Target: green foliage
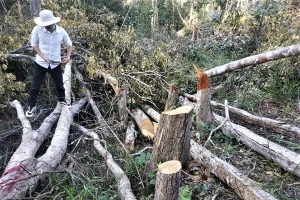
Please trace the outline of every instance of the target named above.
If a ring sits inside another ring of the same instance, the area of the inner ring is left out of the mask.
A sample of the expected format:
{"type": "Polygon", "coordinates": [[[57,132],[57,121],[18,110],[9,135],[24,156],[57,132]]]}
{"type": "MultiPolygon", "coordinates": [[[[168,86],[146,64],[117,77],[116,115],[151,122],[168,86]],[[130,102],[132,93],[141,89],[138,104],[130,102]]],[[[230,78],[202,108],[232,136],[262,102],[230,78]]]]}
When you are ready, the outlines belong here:
{"type": "Polygon", "coordinates": [[[180,196],[179,199],[182,200],[191,200],[192,198],[193,191],[188,185],[184,185],[181,190],[180,196]]]}
{"type": "Polygon", "coordinates": [[[146,175],[145,186],[145,187],[141,189],[141,193],[146,197],[147,197],[154,193],[155,189],[156,179],[156,175],[157,171],[152,171],[154,172],[151,172],[146,175]]]}
{"type": "Polygon", "coordinates": [[[145,166],[146,162],[150,159],[151,155],[150,153],[141,153],[140,155],[134,158],[136,165],[140,168],[145,166]]]}

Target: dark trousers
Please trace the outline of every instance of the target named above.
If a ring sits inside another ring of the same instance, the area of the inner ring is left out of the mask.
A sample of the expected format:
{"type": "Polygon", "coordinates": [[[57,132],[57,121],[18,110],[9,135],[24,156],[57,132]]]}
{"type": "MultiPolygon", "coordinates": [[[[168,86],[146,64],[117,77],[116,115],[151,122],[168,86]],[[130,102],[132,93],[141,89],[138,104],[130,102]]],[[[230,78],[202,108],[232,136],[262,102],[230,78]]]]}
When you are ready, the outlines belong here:
{"type": "Polygon", "coordinates": [[[52,70],[49,65],[48,69],[47,69],[41,66],[35,62],[34,65],[33,79],[32,82],[29,94],[29,98],[28,103],[30,107],[34,107],[35,106],[37,102],[37,98],[39,94],[40,88],[46,73],[47,72],[49,73],[56,86],[58,102],[65,99],[65,90],[63,85],[63,81],[61,65],[60,64],[52,70]]]}

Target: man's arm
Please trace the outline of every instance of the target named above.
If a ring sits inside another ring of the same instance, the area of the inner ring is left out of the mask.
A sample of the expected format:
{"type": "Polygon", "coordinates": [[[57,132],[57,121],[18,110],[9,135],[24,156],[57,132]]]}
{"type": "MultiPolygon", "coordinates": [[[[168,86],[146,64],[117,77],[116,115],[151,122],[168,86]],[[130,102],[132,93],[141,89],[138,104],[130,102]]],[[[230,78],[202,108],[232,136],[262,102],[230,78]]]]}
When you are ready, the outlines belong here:
{"type": "Polygon", "coordinates": [[[45,60],[45,62],[49,63],[51,62],[47,59],[49,58],[46,58],[40,50],[38,46],[32,46],[34,50],[39,56],[45,60]]]}
{"type": "Polygon", "coordinates": [[[67,49],[67,56],[66,57],[62,59],[61,63],[64,64],[68,63],[70,61],[70,57],[72,52],[72,46],[68,46],[67,49]]]}

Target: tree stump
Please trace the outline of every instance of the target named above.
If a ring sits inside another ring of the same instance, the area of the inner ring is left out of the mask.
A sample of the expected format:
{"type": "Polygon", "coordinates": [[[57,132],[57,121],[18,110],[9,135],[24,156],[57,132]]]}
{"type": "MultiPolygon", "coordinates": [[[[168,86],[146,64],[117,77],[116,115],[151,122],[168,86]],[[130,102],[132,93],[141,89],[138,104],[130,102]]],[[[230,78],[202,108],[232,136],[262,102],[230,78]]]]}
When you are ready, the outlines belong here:
{"type": "Polygon", "coordinates": [[[183,106],[174,110],[162,112],[159,123],[157,133],[155,134],[152,154],[150,159],[147,163],[145,167],[145,172],[148,173],[153,171],[157,168],[157,164],[170,160],[179,160],[183,166],[187,166],[190,159],[190,142],[191,138],[190,131],[192,124],[192,120],[193,106],[183,106]]]}
{"type": "MultiPolygon", "coordinates": [[[[212,124],[214,121],[214,119],[210,103],[211,99],[211,91],[210,91],[208,75],[206,73],[200,72],[200,70],[196,68],[197,72],[197,91],[196,98],[197,102],[196,107],[196,117],[197,123],[202,122],[208,125],[212,124]]],[[[197,124],[197,128],[199,125],[200,124],[197,124]]]]}
{"type": "Polygon", "coordinates": [[[154,200],[177,200],[179,197],[180,180],[181,172],[181,166],[182,168],[180,161],[176,160],[171,160],[158,165],[158,171],[156,176],[155,195],[154,200]]]}

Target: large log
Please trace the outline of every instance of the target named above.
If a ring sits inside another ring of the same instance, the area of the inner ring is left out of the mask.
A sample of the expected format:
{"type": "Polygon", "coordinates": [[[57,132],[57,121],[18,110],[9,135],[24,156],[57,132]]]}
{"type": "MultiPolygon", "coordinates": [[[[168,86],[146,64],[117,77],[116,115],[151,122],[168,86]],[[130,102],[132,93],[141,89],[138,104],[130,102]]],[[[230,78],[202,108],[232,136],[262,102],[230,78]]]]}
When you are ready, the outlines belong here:
{"type": "MultiPolygon", "coordinates": [[[[243,110],[230,106],[228,106],[229,111],[234,114],[240,117],[246,121],[250,123],[256,124],[261,126],[264,127],[269,128],[277,132],[287,136],[292,137],[299,139],[300,139],[300,128],[289,124],[287,124],[281,121],[275,120],[269,118],[256,116],[249,113],[243,110]]],[[[222,108],[226,107],[223,104],[212,101],[211,100],[211,105],[214,107],[218,108],[222,108]]]]}
{"type": "Polygon", "coordinates": [[[114,176],[117,182],[118,188],[118,193],[119,197],[123,200],[135,200],[136,198],[132,191],[130,182],[128,178],[125,173],[120,167],[114,160],[112,155],[101,145],[100,140],[98,136],[95,132],[90,131],[83,127],[77,124],[74,124],[75,128],[76,127],[83,133],[94,139],[94,146],[98,152],[105,160],[108,167],[110,171],[114,176]]]}
{"type": "MultiPolygon", "coordinates": [[[[254,133],[245,127],[226,121],[223,127],[227,130],[228,133],[235,135],[236,139],[241,141],[249,147],[254,150],[280,165],[284,169],[292,173],[299,177],[300,177],[300,155],[286,148],[279,145],[260,136],[254,133]]],[[[225,118],[215,114],[215,121],[218,123],[222,123],[225,118]]]]}
{"type": "Polygon", "coordinates": [[[192,120],[193,106],[183,106],[174,110],[162,112],[157,132],[154,139],[154,144],[152,154],[150,159],[147,163],[145,167],[145,172],[148,173],[155,170],[157,166],[160,162],[164,162],[170,160],[179,160],[183,166],[187,166],[190,159],[190,157],[188,153],[190,149],[190,140],[191,138],[190,131],[192,124],[192,120]]]}
{"type": "Polygon", "coordinates": [[[240,171],[230,164],[220,159],[209,151],[198,144],[193,140],[191,140],[191,155],[197,162],[202,163],[207,163],[208,167],[214,175],[218,177],[222,181],[229,185],[240,198],[248,200],[276,200],[276,198],[261,189],[261,185],[241,173],[240,171]]]}
{"type": "Polygon", "coordinates": [[[181,166],[182,168],[180,161],[176,160],[171,160],[158,165],[158,169],[156,177],[155,193],[154,200],[178,200],[179,196],[180,181],[181,171],[181,166]]]}
{"type": "Polygon", "coordinates": [[[213,68],[206,71],[205,72],[209,77],[219,75],[230,72],[234,70],[239,69],[250,66],[260,64],[279,59],[284,58],[295,56],[298,56],[300,53],[300,44],[290,46],[286,47],[280,48],[279,49],[256,55],[251,56],[238,60],[228,63],[224,65],[213,68]]]}

